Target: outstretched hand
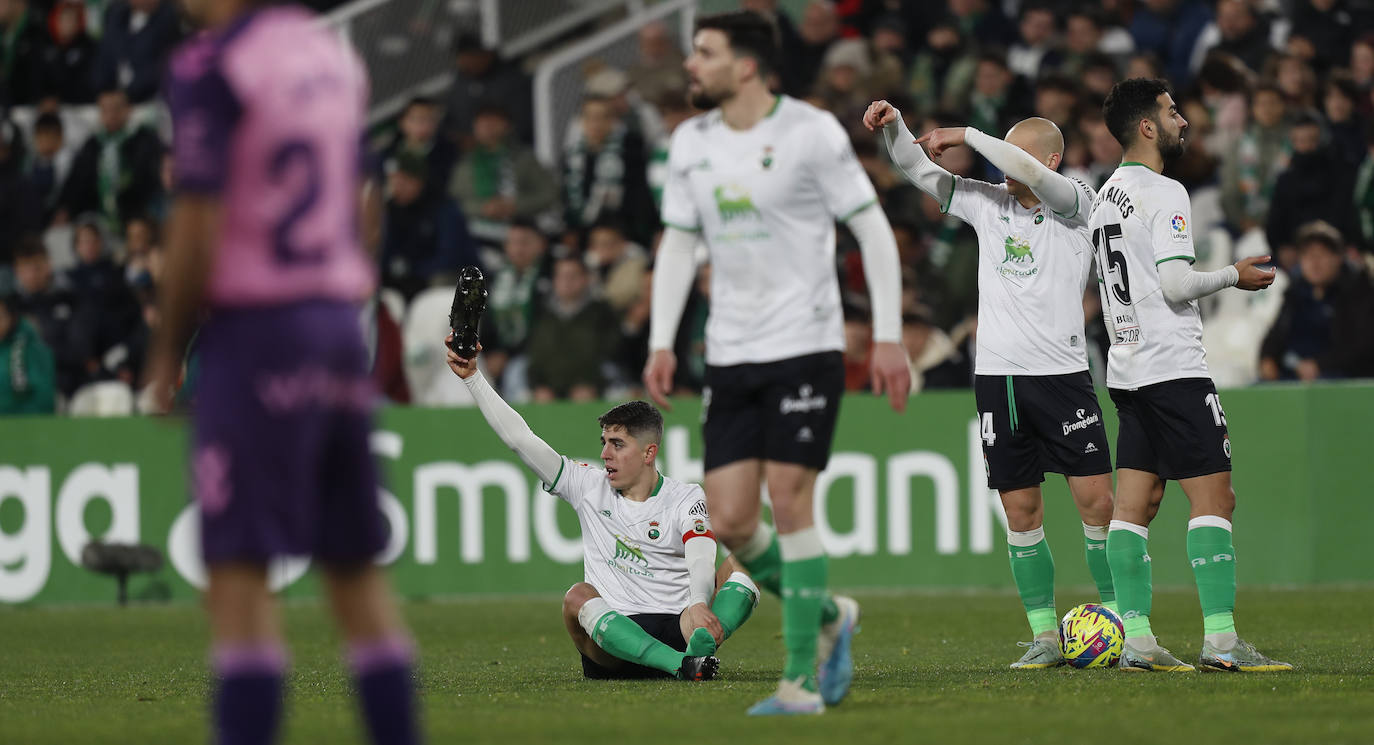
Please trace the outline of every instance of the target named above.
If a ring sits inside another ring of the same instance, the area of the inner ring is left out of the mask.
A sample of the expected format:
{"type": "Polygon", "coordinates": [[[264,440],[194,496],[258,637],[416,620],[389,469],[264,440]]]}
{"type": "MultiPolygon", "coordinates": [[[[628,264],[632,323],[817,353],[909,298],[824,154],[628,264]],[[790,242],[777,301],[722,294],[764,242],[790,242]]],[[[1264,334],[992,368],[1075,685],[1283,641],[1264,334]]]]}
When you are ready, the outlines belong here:
{"type": "Polygon", "coordinates": [[[897,110],[885,100],[879,100],[871,103],[863,116],[863,124],[871,131],[875,131],[897,120],[897,110]]]}
{"type": "MultiPolygon", "coordinates": [[[[460,379],[467,379],[477,372],[477,366],[475,356],[471,359],[462,358],[449,346],[455,337],[451,331],[445,339],[446,359],[449,367],[460,379]]],[[[476,347],[478,353],[483,349],[480,342],[476,347]]]]}
{"type": "Polygon", "coordinates": [[[643,381],[647,391],[653,401],[664,410],[671,410],[671,404],[668,398],[673,388],[673,381],[676,368],[676,357],[672,351],[664,349],[652,351],[643,372],[643,381]]]}
{"type": "Polygon", "coordinates": [[[882,342],[874,345],[871,361],[871,387],[875,394],[887,394],[891,408],[898,413],[904,412],[911,389],[911,380],[906,351],[901,344],[893,342],[882,342]]]}
{"type": "Polygon", "coordinates": [[[965,127],[947,127],[933,130],[917,138],[914,144],[926,144],[933,158],[938,158],[949,148],[965,144],[965,127]]]}
{"type": "Polygon", "coordinates": [[[1262,269],[1256,265],[1270,262],[1271,256],[1260,256],[1258,257],[1248,257],[1240,260],[1234,265],[1238,271],[1239,277],[1236,287],[1243,290],[1255,291],[1269,287],[1276,280],[1276,271],[1272,269],[1262,269]]]}

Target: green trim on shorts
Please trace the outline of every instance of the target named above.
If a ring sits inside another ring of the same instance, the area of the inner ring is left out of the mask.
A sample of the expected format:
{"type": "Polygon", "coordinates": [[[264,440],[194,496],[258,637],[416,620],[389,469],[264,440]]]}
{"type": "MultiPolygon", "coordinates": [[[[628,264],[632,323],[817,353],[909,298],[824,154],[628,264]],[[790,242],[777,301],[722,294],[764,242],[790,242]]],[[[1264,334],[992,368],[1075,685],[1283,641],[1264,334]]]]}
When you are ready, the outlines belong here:
{"type": "Polygon", "coordinates": [[[1011,431],[1016,432],[1019,426],[1017,409],[1014,390],[1014,377],[1007,374],[1006,379],[1008,405],[1011,431]]]}

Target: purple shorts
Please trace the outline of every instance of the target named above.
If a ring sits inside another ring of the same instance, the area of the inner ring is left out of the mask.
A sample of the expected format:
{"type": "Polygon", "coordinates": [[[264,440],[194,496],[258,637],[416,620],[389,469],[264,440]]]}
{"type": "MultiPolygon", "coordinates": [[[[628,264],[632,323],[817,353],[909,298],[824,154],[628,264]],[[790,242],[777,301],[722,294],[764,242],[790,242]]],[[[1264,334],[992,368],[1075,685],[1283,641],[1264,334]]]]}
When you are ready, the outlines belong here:
{"type": "Polygon", "coordinates": [[[309,555],[327,563],[352,563],[371,559],[385,547],[385,533],[378,501],[376,468],[369,444],[374,393],[356,309],[343,303],[313,302],[283,307],[219,310],[202,328],[190,475],[202,515],[202,545],[205,562],[262,561],[278,555],[309,555]]]}

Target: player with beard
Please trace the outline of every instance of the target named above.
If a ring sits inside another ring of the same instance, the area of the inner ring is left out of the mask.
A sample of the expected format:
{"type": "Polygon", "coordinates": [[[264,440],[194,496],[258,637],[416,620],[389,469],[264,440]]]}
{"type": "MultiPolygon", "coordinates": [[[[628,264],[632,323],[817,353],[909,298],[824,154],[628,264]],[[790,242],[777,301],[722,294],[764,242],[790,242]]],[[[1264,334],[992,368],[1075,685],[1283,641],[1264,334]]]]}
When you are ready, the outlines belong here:
{"type": "Polygon", "coordinates": [[[1123,162],[1100,191],[1089,220],[1094,249],[1103,274],[1100,291],[1110,338],[1107,382],[1120,419],[1117,449],[1117,494],[1106,547],[1127,639],[1119,668],[1128,671],[1194,671],[1158,643],[1151,629],[1151,563],[1147,550],[1148,528],[1162,498],[1165,480],[1178,480],[1191,505],[1186,542],[1205,622],[1200,664],[1205,671],[1291,671],[1290,664],[1269,659],[1237,636],[1233,619],[1236,577],[1231,518],[1236,500],[1231,478],[1231,449],[1225,416],[1206,365],[1198,298],[1231,286],[1253,291],[1270,286],[1275,272],[1258,267],[1270,257],[1250,257],[1215,272],[1195,272],[1189,197],[1182,184],[1161,174],[1165,165],[1184,152],[1186,124],[1164,81],[1138,78],[1116,83],[1103,106],[1105,122],[1124,150],[1123,162]]]}
{"type": "Polygon", "coordinates": [[[699,238],[708,246],[712,271],[703,398],[705,489],[716,533],[761,586],[781,596],[786,659],[777,693],[749,710],[751,714],[814,714],[844,698],[853,675],[849,644],[860,614],[854,600],[827,594],[828,565],[813,517],[813,491],[818,473],[826,466],[844,384],[843,351],[845,344],[835,258],[835,221],[844,221],[859,242],[873,317],[872,387],[903,411],[911,382],[900,340],[900,268],[893,233],[845,132],[833,115],[796,99],[771,93],[765,81],[773,67],[777,43],[774,25],[756,13],[742,11],[701,18],[697,23],[692,54],[686,61],[693,105],[708,111],[679,125],[672,137],[662,211],[665,230],[653,277],[649,360],[643,377],[652,398],[666,408],[676,363],[671,348],[695,271],[693,249],[699,238]],[[777,532],[760,521],[760,481],[767,482],[777,532]]]}

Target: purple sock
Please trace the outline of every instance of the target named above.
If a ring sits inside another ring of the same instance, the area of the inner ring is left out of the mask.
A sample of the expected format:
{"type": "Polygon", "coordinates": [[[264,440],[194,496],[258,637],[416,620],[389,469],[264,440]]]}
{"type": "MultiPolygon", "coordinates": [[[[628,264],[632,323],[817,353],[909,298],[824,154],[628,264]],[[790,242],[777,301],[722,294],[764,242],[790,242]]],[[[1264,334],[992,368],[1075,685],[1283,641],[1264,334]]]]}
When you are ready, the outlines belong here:
{"type": "Polygon", "coordinates": [[[286,665],[286,654],[281,645],[273,643],[218,644],[213,651],[213,666],[216,677],[214,724],[217,745],[267,745],[275,739],[282,708],[283,676],[286,665]]]}
{"type": "Polygon", "coordinates": [[[416,745],[420,742],[416,722],[412,673],[414,652],[412,643],[406,638],[397,636],[369,642],[355,642],[350,644],[349,657],[361,701],[364,718],[373,742],[377,745],[416,745]]]}

